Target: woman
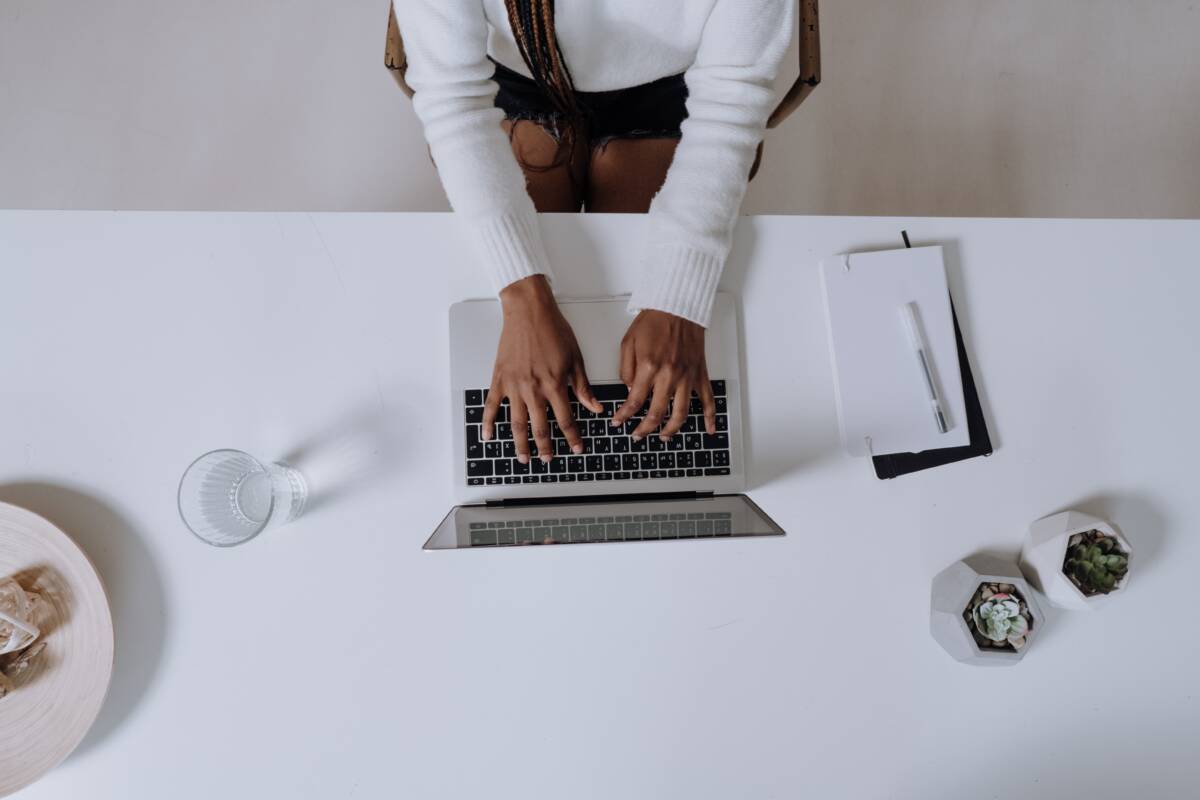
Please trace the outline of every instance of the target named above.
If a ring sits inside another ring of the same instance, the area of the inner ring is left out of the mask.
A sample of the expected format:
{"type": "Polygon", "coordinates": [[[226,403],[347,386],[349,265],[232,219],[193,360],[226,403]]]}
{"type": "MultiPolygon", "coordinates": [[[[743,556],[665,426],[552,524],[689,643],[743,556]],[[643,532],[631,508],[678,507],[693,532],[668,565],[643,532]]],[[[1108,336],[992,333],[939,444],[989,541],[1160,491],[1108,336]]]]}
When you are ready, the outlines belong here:
{"type": "Polygon", "coordinates": [[[552,271],[539,235],[535,211],[649,211],[649,235],[630,309],[638,312],[621,343],[620,379],[630,386],[629,399],[613,414],[613,427],[638,416],[648,400],[650,407],[631,435],[636,440],[656,432],[667,440],[685,423],[691,393],[700,396],[709,433],[715,433],[715,409],[705,365],[704,331],[752,164],[773,102],[772,83],[793,31],[794,0],[460,0],[397,0],[396,11],[408,58],[407,79],[445,190],[491,274],[503,308],[503,324],[482,433],[489,440],[501,400],[508,398],[519,460],[528,463],[530,432],[544,462],[554,457],[547,405],[575,454],[583,451],[565,388],[572,386],[581,403],[598,413],[575,336],[557,307],[550,288],[552,271]]]}

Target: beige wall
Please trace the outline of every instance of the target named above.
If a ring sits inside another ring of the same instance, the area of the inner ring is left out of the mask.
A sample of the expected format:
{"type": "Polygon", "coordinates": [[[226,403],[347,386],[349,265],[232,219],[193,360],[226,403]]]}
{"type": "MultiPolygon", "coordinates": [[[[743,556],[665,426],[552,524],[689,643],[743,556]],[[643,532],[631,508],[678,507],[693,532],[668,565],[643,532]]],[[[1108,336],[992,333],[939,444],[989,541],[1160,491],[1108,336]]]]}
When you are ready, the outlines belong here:
{"type": "MultiPolygon", "coordinates": [[[[802,213],[1075,216],[1200,216],[1200,2],[1180,0],[823,0],[824,83],[792,120],[769,135],[765,167],[748,194],[746,211],[802,213]]],[[[410,108],[380,64],[387,0],[56,0],[0,0],[0,207],[202,209],[438,210],[446,206],[410,108]]]]}

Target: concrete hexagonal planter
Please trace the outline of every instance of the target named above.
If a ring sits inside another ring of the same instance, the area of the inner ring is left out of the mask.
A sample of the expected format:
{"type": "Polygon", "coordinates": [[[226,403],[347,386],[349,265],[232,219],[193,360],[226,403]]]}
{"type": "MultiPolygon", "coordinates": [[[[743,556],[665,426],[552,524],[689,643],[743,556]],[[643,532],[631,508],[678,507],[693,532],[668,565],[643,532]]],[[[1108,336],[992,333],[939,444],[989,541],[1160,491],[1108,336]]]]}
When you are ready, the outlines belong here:
{"type": "Polygon", "coordinates": [[[1044,624],[1044,617],[1031,588],[1021,575],[1015,563],[986,555],[975,555],[951,565],[934,578],[931,589],[930,629],[933,637],[952,657],[961,662],[974,665],[1006,666],[1020,661],[1029,650],[1044,624]],[[1032,618],[1022,649],[981,647],[963,614],[981,585],[986,583],[1012,584],[1016,595],[1024,601],[1032,618]]]}
{"type": "Polygon", "coordinates": [[[1132,560],[1132,551],[1126,539],[1108,522],[1078,511],[1070,510],[1041,519],[1032,524],[1021,552],[1020,565],[1022,572],[1055,606],[1078,610],[1090,610],[1124,590],[1128,582],[1128,572],[1108,594],[1087,595],[1062,571],[1069,540],[1075,534],[1095,530],[1115,539],[1126,556],[1132,560]]]}

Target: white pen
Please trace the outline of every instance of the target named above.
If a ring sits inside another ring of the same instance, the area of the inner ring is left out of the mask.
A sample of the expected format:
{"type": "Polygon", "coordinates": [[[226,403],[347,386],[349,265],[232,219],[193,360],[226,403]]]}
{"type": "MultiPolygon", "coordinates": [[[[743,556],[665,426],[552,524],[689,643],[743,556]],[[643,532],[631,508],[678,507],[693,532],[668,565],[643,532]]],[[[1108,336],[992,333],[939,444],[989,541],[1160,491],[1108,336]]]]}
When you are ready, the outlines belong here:
{"type": "Polygon", "coordinates": [[[929,364],[927,353],[928,348],[916,319],[915,314],[914,304],[910,302],[903,304],[900,308],[900,315],[910,343],[916,356],[917,362],[931,405],[939,432],[945,434],[948,428],[929,364]]]}

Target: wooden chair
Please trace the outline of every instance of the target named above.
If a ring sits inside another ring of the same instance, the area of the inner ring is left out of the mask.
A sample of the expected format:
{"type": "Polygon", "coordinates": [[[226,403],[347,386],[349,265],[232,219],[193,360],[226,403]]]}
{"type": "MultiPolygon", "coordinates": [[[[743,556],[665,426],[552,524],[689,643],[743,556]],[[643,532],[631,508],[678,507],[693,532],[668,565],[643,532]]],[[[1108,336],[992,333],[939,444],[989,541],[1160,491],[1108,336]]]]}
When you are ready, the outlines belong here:
{"type": "MultiPolygon", "coordinates": [[[[794,112],[821,81],[821,63],[818,0],[799,0],[799,75],[769,117],[766,128],[772,129],[778,126],[794,112]]],[[[414,92],[405,79],[407,64],[402,37],[392,8],[389,13],[385,51],[385,64],[400,88],[410,98],[414,92]]],[[[764,146],[760,143],[750,174],[750,180],[757,174],[764,146]]]]}

